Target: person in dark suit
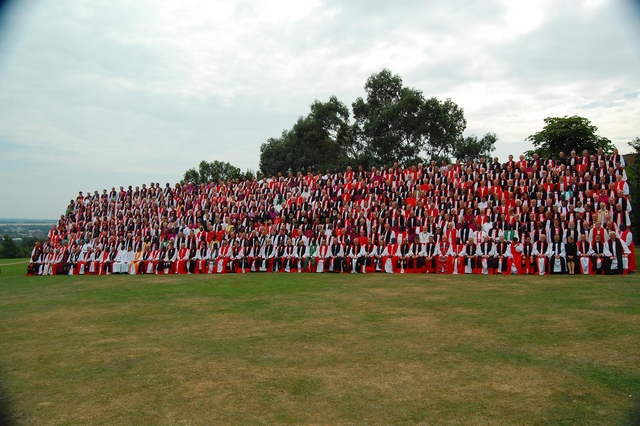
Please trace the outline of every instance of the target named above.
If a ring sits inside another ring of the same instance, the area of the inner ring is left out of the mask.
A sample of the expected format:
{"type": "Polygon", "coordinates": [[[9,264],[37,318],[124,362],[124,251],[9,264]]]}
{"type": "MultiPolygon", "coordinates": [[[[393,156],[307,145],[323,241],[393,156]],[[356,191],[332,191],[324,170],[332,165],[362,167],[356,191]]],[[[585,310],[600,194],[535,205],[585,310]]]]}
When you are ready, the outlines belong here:
{"type": "Polygon", "coordinates": [[[565,249],[566,261],[569,275],[575,275],[575,263],[577,256],[578,247],[571,235],[567,236],[567,242],[565,245],[565,249]]]}

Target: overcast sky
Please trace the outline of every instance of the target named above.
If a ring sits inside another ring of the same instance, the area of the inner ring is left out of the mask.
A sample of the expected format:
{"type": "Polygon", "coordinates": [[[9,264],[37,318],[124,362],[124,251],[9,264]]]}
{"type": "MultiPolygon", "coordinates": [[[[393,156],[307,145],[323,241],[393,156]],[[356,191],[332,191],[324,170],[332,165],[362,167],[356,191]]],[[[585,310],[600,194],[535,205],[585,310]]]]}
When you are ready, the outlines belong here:
{"type": "Polygon", "coordinates": [[[11,3],[0,21],[0,217],[56,219],[78,192],[153,182],[178,182],[186,170],[203,160],[228,162],[245,170],[258,168],[260,144],[291,127],[315,99],[327,101],[332,94],[348,105],[363,94],[366,78],[386,67],[403,78],[405,85],[421,89],[427,97],[450,98],[464,109],[468,124],[466,135],[495,132],[499,138],[495,154],[502,159],[530,148],[523,139],[542,128],[545,116],[580,115],[586,117],[623,152],[628,152],[626,142],[640,135],[640,9],[630,0],[513,1],[429,0],[393,2],[377,0],[340,2],[335,0],[231,1],[32,0],[11,3]]]}

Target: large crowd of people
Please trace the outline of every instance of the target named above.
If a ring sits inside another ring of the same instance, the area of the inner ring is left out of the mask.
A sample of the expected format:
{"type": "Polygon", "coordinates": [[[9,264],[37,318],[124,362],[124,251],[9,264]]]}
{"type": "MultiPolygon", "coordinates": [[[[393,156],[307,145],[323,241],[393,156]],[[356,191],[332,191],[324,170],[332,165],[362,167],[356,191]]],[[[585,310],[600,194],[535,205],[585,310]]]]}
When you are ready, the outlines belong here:
{"type": "Polygon", "coordinates": [[[80,193],[50,231],[46,243],[35,246],[28,269],[31,275],[272,273],[287,272],[486,274],[622,274],[636,269],[633,239],[630,230],[630,200],[624,159],[616,150],[611,154],[581,152],[545,159],[539,157],[486,161],[417,165],[404,168],[395,163],[392,167],[347,169],[341,172],[301,172],[225,182],[158,184],[80,193]]]}

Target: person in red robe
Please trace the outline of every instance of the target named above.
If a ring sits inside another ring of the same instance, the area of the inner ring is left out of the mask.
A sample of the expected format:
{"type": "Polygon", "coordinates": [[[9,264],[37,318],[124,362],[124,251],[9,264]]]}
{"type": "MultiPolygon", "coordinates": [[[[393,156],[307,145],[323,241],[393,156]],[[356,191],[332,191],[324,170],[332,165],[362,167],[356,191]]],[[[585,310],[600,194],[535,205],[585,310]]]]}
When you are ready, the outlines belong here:
{"type": "Polygon", "coordinates": [[[384,272],[389,273],[396,273],[394,267],[397,263],[397,258],[398,244],[396,244],[395,238],[391,238],[390,243],[385,246],[381,255],[381,266],[384,272]]]}
{"type": "Polygon", "coordinates": [[[633,236],[631,232],[628,228],[626,224],[621,224],[619,228],[620,235],[620,239],[624,242],[630,251],[630,253],[628,256],[628,272],[635,272],[636,270],[635,245],[634,246],[633,236]]]}
{"type": "Polygon", "coordinates": [[[509,244],[507,250],[507,270],[509,274],[522,275],[522,267],[523,245],[520,241],[518,237],[513,237],[512,241],[509,244]]]}
{"type": "Polygon", "coordinates": [[[464,274],[464,257],[461,253],[463,252],[464,244],[461,244],[460,240],[458,237],[456,241],[451,244],[449,250],[447,254],[447,270],[449,274],[464,274]]]}
{"type": "Polygon", "coordinates": [[[215,262],[215,272],[218,274],[223,274],[229,272],[230,262],[230,247],[227,240],[225,238],[219,248],[216,261],[215,262]]]}
{"type": "Polygon", "coordinates": [[[188,265],[187,265],[192,254],[186,243],[182,243],[179,248],[177,248],[178,252],[176,264],[176,269],[179,274],[186,274],[188,271],[188,265]]]}
{"type": "Polygon", "coordinates": [[[323,273],[329,270],[330,255],[329,252],[330,248],[325,237],[322,237],[321,241],[317,248],[316,252],[313,254],[316,259],[315,270],[316,273],[323,273]]]}
{"type": "Polygon", "coordinates": [[[438,245],[438,254],[436,258],[436,274],[444,274],[448,273],[447,260],[451,244],[450,245],[450,241],[455,241],[455,238],[451,240],[449,239],[448,235],[443,235],[442,239],[438,245]]]}

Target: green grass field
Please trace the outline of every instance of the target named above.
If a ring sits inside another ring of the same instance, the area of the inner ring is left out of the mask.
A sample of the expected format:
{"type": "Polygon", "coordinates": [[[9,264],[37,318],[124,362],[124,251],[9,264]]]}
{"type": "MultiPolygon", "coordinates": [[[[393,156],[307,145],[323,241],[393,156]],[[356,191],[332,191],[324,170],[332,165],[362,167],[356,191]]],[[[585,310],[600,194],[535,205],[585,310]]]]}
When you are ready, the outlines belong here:
{"type": "Polygon", "coordinates": [[[15,415],[25,424],[103,425],[316,424],[542,425],[547,424],[600,425],[633,424],[640,393],[640,281],[638,274],[621,277],[538,277],[398,275],[282,275],[53,277],[24,277],[25,265],[1,266],[11,261],[0,261],[0,364],[15,415]]]}

